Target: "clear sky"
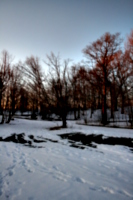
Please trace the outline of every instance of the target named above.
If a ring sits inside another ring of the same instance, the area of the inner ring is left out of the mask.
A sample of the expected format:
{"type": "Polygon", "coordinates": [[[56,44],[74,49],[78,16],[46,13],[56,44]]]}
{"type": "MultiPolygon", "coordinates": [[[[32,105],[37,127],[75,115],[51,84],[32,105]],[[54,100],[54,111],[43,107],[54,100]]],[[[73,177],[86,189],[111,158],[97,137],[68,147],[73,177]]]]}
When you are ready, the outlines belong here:
{"type": "Polygon", "coordinates": [[[76,63],[80,61],[84,58],[83,56],[82,49],[87,45],[96,40],[100,37],[106,32],[114,33],[119,32],[124,39],[130,32],[133,27],[133,0],[0,0],[0,53],[2,50],[6,50],[15,57],[16,62],[20,60],[24,61],[26,57],[32,55],[40,57],[40,59],[46,59],[46,54],[50,54],[51,50],[57,55],[59,52],[61,57],[63,59],[71,58],[76,63]]]}

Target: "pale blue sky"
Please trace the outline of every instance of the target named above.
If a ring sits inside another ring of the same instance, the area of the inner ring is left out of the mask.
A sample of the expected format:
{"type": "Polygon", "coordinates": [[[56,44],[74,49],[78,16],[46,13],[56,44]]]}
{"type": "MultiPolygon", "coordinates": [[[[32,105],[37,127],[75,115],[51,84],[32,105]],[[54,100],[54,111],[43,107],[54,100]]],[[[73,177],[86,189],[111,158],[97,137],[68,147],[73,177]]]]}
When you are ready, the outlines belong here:
{"type": "Polygon", "coordinates": [[[62,59],[70,58],[76,63],[80,61],[84,58],[83,56],[82,49],[87,45],[96,40],[100,37],[106,32],[114,33],[119,32],[124,39],[130,32],[133,27],[133,0],[0,0],[0,52],[5,49],[6,50],[15,57],[15,61],[19,60],[24,61],[27,56],[33,55],[38,56],[42,59],[46,59],[46,54],[50,54],[52,50],[56,55],[59,52],[62,59]]]}

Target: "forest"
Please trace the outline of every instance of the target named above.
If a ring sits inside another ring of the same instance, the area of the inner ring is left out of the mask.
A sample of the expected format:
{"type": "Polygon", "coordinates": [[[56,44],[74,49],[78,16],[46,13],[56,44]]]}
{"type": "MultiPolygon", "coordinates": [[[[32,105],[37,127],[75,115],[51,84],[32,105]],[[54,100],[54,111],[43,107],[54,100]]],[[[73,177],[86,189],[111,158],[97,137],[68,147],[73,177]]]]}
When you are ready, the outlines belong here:
{"type": "Polygon", "coordinates": [[[0,70],[0,106],[1,124],[10,122],[16,111],[20,111],[22,114],[27,111],[31,111],[31,119],[36,119],[38,113],[43,119],[48,119],[50,115],[54,113],[59,116],[62,121],[62,127],[67,127],[66,121],[68,112],[74,112],[74,120],[80,118],[80,111],[84,111],[91,108],[91,115],[97,109],[101,109],[101,122],[104,126],[108,123],[107,114],[107,109],[110,109],[112,120],[114,117],[114,113],[120,106],[122,115],[128,110],[129,119],[133,127],[133,29],[124,42],[119,33],[113,34],[107,32],[98,39],[85,47],[82,51],[87,61],[76,64],[71,64],[71,59],[62,60],[59,55],[55,55],[52,51],[51,53],[44,62],[44,66],[42,66],[39,57],[33,56],[28,56],[22,64],[21,60],[19,63],[13,64],[13,56],[6,50],[1,51],[0,70]],[[49,69],[48,72],[43,71],[46,65],[49,69]]]}

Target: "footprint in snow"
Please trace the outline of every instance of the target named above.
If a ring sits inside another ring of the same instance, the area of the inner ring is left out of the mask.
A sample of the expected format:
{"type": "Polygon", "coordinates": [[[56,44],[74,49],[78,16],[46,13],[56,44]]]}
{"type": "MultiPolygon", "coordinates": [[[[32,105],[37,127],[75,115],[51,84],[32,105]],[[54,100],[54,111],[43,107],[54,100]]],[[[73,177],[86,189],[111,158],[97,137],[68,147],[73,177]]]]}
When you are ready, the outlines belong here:
{"type": "Polygon", "coordinates": [[[9,170],[9,176],[12,176],[14,174],[13,171],[14,170],[9,170]]]}
{"type": "Polygon", "coordinates": [[[26,164],[28,163],[24,160],[23,159],[21,163],[22,165],[27,171],[31,173],[34,172],[34,168],[33,170],[29,164],[26,164]]]}
{"type": "Polygon", "coordinates": [[[83,178],[77,177],[76,176],[76,181],[82,183],[86,183],[86,182],[83,178]]]}

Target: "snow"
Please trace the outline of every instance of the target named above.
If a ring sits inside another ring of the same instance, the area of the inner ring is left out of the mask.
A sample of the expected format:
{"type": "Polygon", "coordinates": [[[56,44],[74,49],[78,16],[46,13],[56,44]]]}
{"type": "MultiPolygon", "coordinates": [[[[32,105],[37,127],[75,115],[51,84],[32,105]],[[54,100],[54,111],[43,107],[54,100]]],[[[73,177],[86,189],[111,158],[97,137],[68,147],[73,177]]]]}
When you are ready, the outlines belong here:
{"type": "MultiPolygon", "coordinates": [[[[130,109],[127,107],[125,107],[125,114],[121,114],[121,108],[118,108],[118,111],[114,111],[114,118],[115,119],[111,118],[111,110],[109,109],[107,109],[107,118],[108,122],[111,122],[105,126],[112,127],[120,127],[120,128],[122,127],[127,128],[131,127],[131,123],[129,121],[129,117],[130,109]]],[[[98,109],[94,110],[92,116],[91,113],[91,109],[87,109],[89,110],[84,111],[84,115],[82,111],[81,114],[78,124],[79,123],[93,125],[99,125],[97,126],[101,125],[102,126],[101,122],[102,118],[101,111],[102,113],[101,109],[98,109]]],[[[68,114],[68,119],[70,118],[68,114]]]]}
{"type": "Polygon", "coordinates": [[[59,134],[80,132],[87,135],[90,134],[95,134],[97,135],[102,134],[106,137],[113,136],[118,137],[133,138],[133,130],[129,129],[125,129],[101,127],[79,125],[72,121],[68,121],[68,128],[64,129],[49,131],[50,127],[60,126],[62,122],[31,120],[20,119],[14,118],[16,119],[9,124],[4,124],[0,126],[0,137],[5,138],[14,133],[18,134],[25,133],[25,139],[30,140],[28,136],[33,135],[36,139],[41,138],[45,138],[47,142],[39,143],[33,142],[33,147],[22,145],[24,144],[0,141],[0,199],[23,200],[40,200],[44,199],[51,200],[51,199],[58,200],[67,200],[71,199],[74,200],[80,199],[87,200],[96,199],[100,200],[107,199],[119,199],[123,200],[128,199],[133,199],[133,153],[128,146],[97,144],[97,148],[88,147],[84,149],[81,149],[70,147],[69,143],[67,139],[63,140],[59,135],[59,134]],[[59,141],[57,142],[51,142],[53,141],[59,141]]]}

